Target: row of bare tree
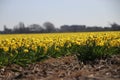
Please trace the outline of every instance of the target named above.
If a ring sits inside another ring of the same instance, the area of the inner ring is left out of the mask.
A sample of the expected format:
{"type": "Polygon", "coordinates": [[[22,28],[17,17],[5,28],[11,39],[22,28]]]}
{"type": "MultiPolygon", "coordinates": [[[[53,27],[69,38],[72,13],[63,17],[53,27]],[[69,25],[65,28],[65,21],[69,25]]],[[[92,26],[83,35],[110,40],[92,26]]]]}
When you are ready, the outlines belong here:
{"type": "Polygon", "coordinates": [[[34,24],[27,26],[25,26],[23,22],[21,22],[17,25],[13,27],[15,28],[12,29],[8,28],[5,24],[4,26],[4,30],[2,31],[0,31],[0,33],[5,34],[6,34],[10,33],[8,34],[13,33],[46,33],[61,32],[74,32],[89,31],[120,31],[120,25],[116,23],[110,24],[110,27],[103,27],[93,26],[89,27],[87,26],[86,28],[86,25],[63,25],[59,27],[61,28],[56,28],[53,23],[49,22],[45,22],[43,25],[43,26],[38,25],[40,24],[34,24]]]}

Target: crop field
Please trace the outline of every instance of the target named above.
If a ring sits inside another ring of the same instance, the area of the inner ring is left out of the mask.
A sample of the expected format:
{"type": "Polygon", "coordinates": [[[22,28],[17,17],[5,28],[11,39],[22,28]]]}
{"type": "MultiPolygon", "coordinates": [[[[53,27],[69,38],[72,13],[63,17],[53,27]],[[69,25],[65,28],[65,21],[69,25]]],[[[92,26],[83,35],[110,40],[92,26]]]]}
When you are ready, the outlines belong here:
{"type": "Polygon", "coordinates": [[[83,61],[90,60],[94,60],[98,58],[104,58],[108,56],[110,56],[114,54],[120,54],[120,33],[119,31],[117,32],[88,32],[70,33],[58,33],[40,34],[8,34],[0,35],[0,66],[3,66],[15,63],[15,64],[24,65],[28,64],[29,63],[41,61],[47,58],[52,57],[57,58],[63,56],[75,54],[78,58],[79,59],[83,61]]]}

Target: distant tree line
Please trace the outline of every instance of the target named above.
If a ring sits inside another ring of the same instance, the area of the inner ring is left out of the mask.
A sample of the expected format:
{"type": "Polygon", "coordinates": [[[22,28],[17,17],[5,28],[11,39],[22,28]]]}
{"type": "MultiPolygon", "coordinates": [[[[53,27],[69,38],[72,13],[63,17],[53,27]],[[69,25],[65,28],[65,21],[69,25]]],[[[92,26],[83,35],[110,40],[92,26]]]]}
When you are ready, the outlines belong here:
{"type": "Polygon", "coordinates": [[[45,22],[43,25],[43,26],[38,25],[40,24],[32,24],[28,26],[25,26],[23,22],[21,22],[17,25],[13,27],[15,28],[12,29],[8,28],[5,24],[4,26],[4,30],[2,31],[0,31],[1,34],[9,34],[24,33],[47,33],[62,32],[79,32],[94,31],[120,31],[120,25],[116,23],[114,23],[110,24],[110,27],[106,27],[96,26],[91,26],[91,27],[84,25],[63,25],[59,27],[61,28],[56,28],[53,23],[49,22],[45,22]]]}

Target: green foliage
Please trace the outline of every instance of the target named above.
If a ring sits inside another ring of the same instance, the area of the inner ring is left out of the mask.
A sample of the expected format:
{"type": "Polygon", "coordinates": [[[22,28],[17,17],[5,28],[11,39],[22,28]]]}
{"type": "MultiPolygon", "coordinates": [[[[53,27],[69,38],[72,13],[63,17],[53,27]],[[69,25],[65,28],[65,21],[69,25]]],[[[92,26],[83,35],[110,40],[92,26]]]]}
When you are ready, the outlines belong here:
{"type": "Polygon", "coordinates": [[[37,47],[37,51],[29,50],[30,51],[25,53],[24,50],[25,48],[24,47],[20,47],[20,48],[16,50],[19,52],[14,51],[4,52],[1,48],[0,53],[0,66],[6,66],[12,64],[17,64],[22,66],[26,66],[26,65],[34,62],[38,62],[48,58],[51,57],[57,58],[63,56],[74,54],[77,55],[77,56],[79,60],[84,62],[89,61],[94,61],[94,60],[108,57],[114,54],[120,54],[120,47],[110,47],[108,43],[107,43],[103,46],[98,46],[94,40],[89,39],[86,41],[86,45],[79,45],[75,43],[70,42],[66,42],[61,48],[61,46],[57,46],[54,44],[50,47],[48,48],[46,52],[45,51],[44,47],[37,47]],[[68,45],[72,44],[71,45],[71,46],[68,45]]]}
{"type": "Polygon", "coordinates": [[[75,47],[76,45],[76,54],[79,60],[85,62],[86,63],[88,61],[93,61],[97,59],[102,59],[112,56],[114,54],[119,54],[120,53],[119,49],[120,51],[120,47],[109,47],[111,46],[107,45],[107,43],[103,46],[98,46],[95,41],[96,40],[92,40],[88,39],[86,42],[86,45],[80,45],[74,44],[75,47]]]}

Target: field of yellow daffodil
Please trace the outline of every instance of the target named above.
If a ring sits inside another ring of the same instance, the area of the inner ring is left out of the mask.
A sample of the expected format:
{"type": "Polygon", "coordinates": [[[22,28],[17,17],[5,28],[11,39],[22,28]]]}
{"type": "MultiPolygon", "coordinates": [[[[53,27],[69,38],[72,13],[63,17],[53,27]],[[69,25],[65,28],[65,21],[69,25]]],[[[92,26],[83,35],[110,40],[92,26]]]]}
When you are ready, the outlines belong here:
{"type": "Polygon", "coordinates": [[[78,57],[83,60],[90,59],[86,56],[90,56],[93,55],[92,58],[93,59],[98,57],[105,56],[109,54],[116,54],[120,53],[120,33],[119,31],[117,32],[89,32],[71,33],[58,33],[40,34],[1,34],[0,37],[0,65],[6,65],[10,64],[15,63],[22,65],[33,62],[40,61],[46,58],[51,57],[58,57],[67,55],[75,53],[77,53],[78,57]]]}

